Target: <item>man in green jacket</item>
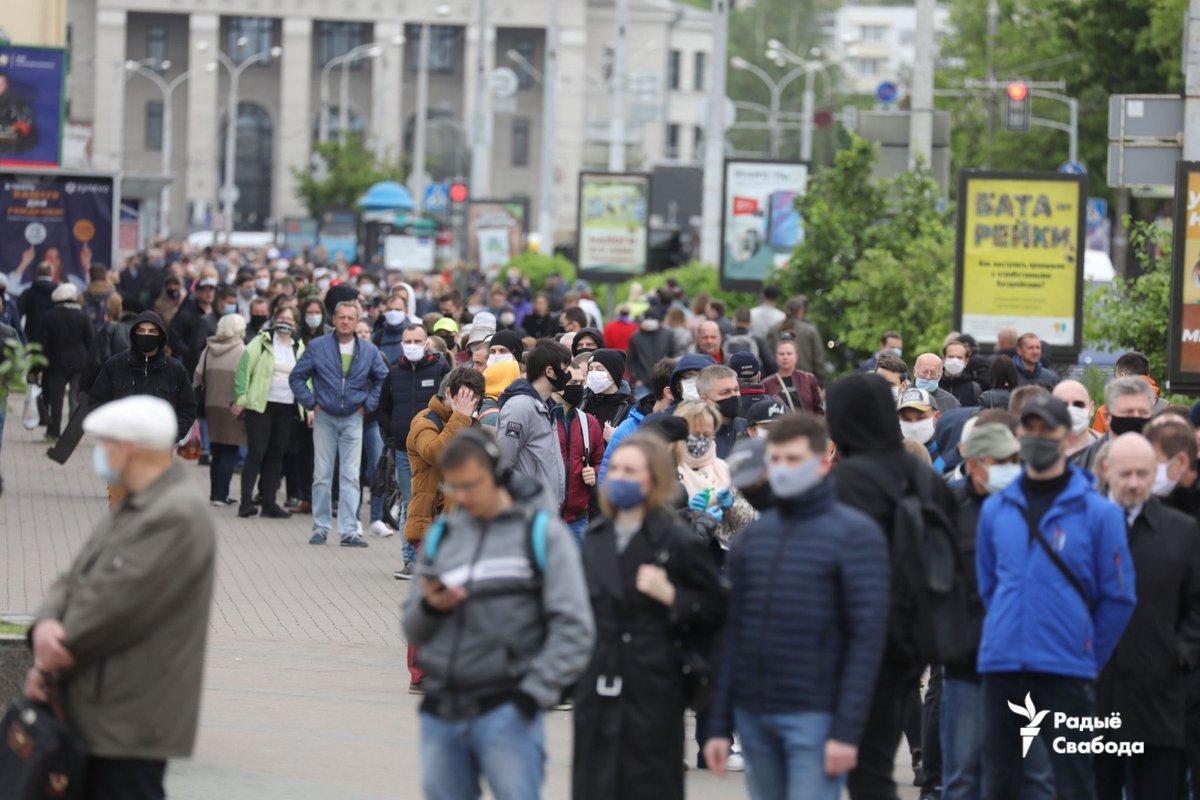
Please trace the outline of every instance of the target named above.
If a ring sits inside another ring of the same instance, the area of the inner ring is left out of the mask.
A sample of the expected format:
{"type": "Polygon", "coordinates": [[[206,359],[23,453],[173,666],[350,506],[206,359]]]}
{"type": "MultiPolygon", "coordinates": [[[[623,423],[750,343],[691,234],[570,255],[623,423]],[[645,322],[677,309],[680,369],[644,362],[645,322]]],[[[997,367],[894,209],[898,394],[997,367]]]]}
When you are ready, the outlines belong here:
{"type": "Polygon", "coordinates": [[[108,403],[87,415],[83,429],[99,439],[93,456],[93,469],[104,482],[125,489],[128,495],[101,521],[68,570],[49,590],[29,634],[35,662],[26,679],[25,696],[46,703],[49,683],[59,682],[68,720],[84,739],[89,753],[85,782],[90,796],[131,800],[161,800],[167,759],[191,755],[197,730],[204,655],[215,560],[215,537],[205,498],[171,455],[177,436],[176,412],[164,400],[140,394],[108,403]]]}

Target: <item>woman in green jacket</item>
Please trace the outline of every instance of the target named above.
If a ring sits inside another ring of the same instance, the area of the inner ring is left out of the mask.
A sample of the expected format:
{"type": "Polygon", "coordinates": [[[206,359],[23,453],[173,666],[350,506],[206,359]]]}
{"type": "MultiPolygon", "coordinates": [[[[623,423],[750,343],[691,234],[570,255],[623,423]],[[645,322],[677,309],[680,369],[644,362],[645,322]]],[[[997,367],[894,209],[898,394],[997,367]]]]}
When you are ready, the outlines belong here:
{"type": "Polygon", "coordinates": [[[290,373],[304,351],[304,344],[296,335],[296,312],[289,306],[282,306],[276,312],[269,327],[250,341],[243,354],[235,376],[235,399],[232,411],[245,419],[248,452],[241,476],[241,501],[238,517],[251,517],[258,513],[253,501],[255,484],[261,473],[260,494],[263,517],[286,518],[291,514],[277,504],[277,496],[281,478],[283,458],[288,446],[293,418],[301,413],[288,383],[290,373]]]}

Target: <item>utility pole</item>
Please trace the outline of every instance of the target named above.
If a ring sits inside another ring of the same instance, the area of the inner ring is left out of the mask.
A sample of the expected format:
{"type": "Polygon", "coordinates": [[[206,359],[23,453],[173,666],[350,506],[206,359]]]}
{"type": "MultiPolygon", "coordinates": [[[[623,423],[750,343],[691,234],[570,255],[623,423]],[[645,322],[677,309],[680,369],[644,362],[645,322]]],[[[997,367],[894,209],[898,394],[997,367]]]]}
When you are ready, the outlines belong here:
{"type": "Polygon", "coordinates": [[[821,65],[817,62],[810,62],[803,65],[805,80],[802,101],[802,112],[803,118],[801,132],[801,160],[811,164],[814,127],[815,103],[814,74],[821,65]]]}
{"type": "Polygon", "coordinates": [[[490,195],[490,167],[492,143],[490,100],[490,84],[487,66],[487,50],[490,46],[487,34],[487,0],[478,0],[478,22],[473,109],[471,126],[472,148],[471,179],[471,195],[477,197],[484,197],[490,195]]]}
{"type": "Polygon", "coordinates": [[[711,59],[711,77],[707,101],[707,116],[703,181],[701,241],[701,261],[714,266],[719,262],[721,244],[720,237],[726,122],[725,115],[729,9],[729,0],[712,0],[713,24],[713,47],[711,59]]]}
{"type": "MultiPolygon", "coordinates": [[[[989,83],[996,83],[996,76],[994,58],[1000,18],[999,0],[988,0],[987,15],[987,29],[985,51],[987,79],[989,83]]],[[[988,121],[989,143],[997,125],[997,107],[995,94],[990,92],[987,96],[988,121]]]]}
{"type": "Polygon", "coordinates": [[[612,58],[612,73],[610,83],[611,108],[610,117],[608,171],[613,172],[624,172],[626,167],[625,89],[627,81],[626,70],[626,40],[630,9],[629,0],[615,0],[614,12],[615,16],[613,53],[612,58]]]}
{"type": "Polygon", "coordinates": [[[426,139],[428,108],[428,65],[430,45],[430,25],[426,22],[421,25],[418,46],[418,64],[416,94],[416,116],[413,143],[412,166],[412,183],[413,199],[416,213],[420,214],[424,209],[423,205],[426,186],[425,161],[426,153],[426,139]]]}
{"type": "Polygon", "coordinates": [[[545,51],[542,75],[543,100],[542,119],[541,163],[539,168],[538,227],[541,252],[552,255],[554,246],[555,218],[554,190],[556,166],[556,109],[558,42],[558,0],[548,0],[548,21],[545,37],[545,51]]]}
{"type": "Polygon", "coordinates": [[[916,0],[915,61],[913,71],[910,120],[909,168],[913,168],[919,161],[929,168],[932,163],[932,139],[934,64],[935,42],[934,38],[935,0],[916,0]]]}

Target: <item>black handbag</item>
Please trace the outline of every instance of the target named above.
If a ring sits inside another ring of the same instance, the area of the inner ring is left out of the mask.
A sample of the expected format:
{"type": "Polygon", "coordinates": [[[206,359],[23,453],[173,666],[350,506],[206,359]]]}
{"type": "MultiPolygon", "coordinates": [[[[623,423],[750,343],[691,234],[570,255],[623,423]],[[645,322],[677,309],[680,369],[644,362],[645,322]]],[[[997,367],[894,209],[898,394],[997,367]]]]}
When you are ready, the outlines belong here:
{"type": "Polygon", "coordinates": [[[81,738],[66,722],[56,702],[52,705],[37,703],[22,697],[10,704],[0,726],[0,792],[6,800],[77,800],[83,797],[86,748],[81,738]]]}

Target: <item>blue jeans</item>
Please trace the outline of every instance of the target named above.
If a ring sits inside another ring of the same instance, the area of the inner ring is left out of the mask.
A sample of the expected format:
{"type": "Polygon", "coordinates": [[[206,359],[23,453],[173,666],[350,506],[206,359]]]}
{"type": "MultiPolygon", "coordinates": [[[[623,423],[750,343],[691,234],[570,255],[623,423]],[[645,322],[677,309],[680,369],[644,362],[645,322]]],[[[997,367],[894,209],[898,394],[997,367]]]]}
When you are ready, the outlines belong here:
{"type": "MultiPolygon", "coordinates": [[[[363,446],[366,458],[365,473],[366,482],[369,486],[374,482],[377,465],[383,450],[384,444],[381,436],[378,422],[371,422],[364,426],[363,435],[363,446]]],[[[370,505],[370,521],[374,522],[382,519],[383,496],[376,497],[372,490],[370,505]]]]}
{"type": "Polygon", "coordinates": [[[832,720],[832,714],[819,712],[802,712],[759,714],[735,707],[735,728],[739,734],[745,761],[747,793],[752,800],[839,800],[846,775],[831,779],[824,770],[825,747],[832,720]]]}
{"type": "Polygon", "coordinates": [[[207,456],[211,456],[211,447],[208,432],[208,428],[207,419],[203,417],[198,420],[199,424],[199,429],[203,450],[203,455],[207,456]]]}
{"type": "Polygon", "coordinates": [[[313,427],[314,449],[313,512],[313,532],[327,537],[331,529],[332,501],[331,487],[336,459],[340,473],[338,523],[340,538],[346,538],[358,535],[358,510],[360,494],[359,478],[363,437],[363,417],[357,414],[340,417],[322,411],[316,413],[313,427]]]}
{"type": "Polygon", "coordinates": [[[584,516],[572,522],[565,523],[576,539],[578,544],[582,546],[583,541],[589,521],[588,517],[584,516]]]}
{"type": "MultiPolygon", "coordinates": [[[[401,535],[403,534],[407,517],[408,506],[412,499],[412,482],[411,467],[408,455],[405,450],[395,450],[396,478],[403,500],[402,512],[398,519],[398,523],[401,535]]],[[[402,556],[405,563],[414,562],[416,558],[416,547],[406,539],[402,539],[402,556]]]]}
{"type": "Polygon", "coordinates": [[[527,720],[513,703],[506,703],[480,716],[465,720],[447,720],[425,713],[420,714],[420,752],[423,790],[426,800],[477,800],[480,796],[480,776],[485,776],[493,796],[498,800],[535,800],[539,798],[544,775],[545,751],[541,713],[532,721],[527,720]]]}
{"type": "MultiPolygon", "coordinates": [[[[983,725],[984,711],[982,685],[976,682],[946,678],[943,684],[940,710],[942,761],[942,800],[979,800],[982,794],[983,725]]],[[[1021,800],[1052,800],[1054,796],[1054,783],[1044,739],[1038,736],[1024,760],[1020,794],[1021,800]]]]}

